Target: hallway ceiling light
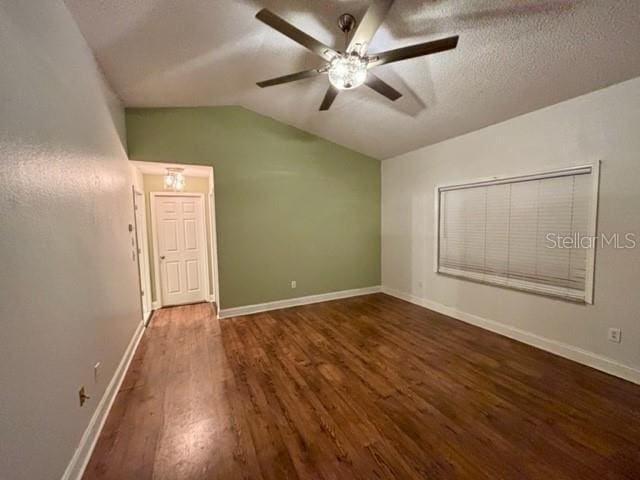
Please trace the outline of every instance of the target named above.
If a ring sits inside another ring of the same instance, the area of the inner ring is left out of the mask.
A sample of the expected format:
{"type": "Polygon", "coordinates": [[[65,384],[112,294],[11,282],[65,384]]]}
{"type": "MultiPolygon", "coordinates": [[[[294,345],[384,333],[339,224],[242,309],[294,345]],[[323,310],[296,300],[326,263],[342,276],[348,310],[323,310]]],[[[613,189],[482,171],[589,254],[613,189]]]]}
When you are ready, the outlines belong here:
{"type": "Polygon", "coordinates": [[[183,173],[184,169],[182,168],[167,168],[167,172],[164,177],[164,186],[165,190],[182,191],[185,187],[186,183],[185,178],[183,173]]]}

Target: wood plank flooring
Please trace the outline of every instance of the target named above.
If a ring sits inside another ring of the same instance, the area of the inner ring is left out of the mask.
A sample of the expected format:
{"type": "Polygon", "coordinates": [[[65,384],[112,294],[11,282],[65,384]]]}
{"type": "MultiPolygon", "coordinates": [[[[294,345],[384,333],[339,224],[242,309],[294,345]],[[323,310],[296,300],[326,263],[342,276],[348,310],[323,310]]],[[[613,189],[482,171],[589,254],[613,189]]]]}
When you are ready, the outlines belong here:
{"type": "Polygon", "coordinates": [[[217,321],[208,303],[158,310],[142,341],[83,478],[88,479],[224,479],[475,479],[553,480],[570,479],[640,479],[640,386],[633,384],[382,294],[378,294],[217,321]]]}

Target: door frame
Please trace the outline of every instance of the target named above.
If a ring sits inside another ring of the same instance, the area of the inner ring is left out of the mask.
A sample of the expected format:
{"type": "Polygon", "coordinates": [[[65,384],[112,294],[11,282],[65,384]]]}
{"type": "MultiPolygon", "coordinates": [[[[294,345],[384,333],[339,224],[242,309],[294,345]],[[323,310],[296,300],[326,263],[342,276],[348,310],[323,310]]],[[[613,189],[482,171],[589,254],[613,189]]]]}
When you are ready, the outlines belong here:
{"type": "MultiPolygon", "coordinates": [[[[155,279],[154,291],[156,300],[160,308],[164,306],[162,294],[158,244],[157,228],[156,199],[159,197],[199,197],[202,202],[202,207],[203,227],[202,231],[204,251],[204,262],[207,267],[207,270],[204,275],[204,283],[206,291],[204,301],[210,301],[210,297],[211,287],[209,279],[209,268],[211,268],[210,258],[210,254],[206,239],[207,222],[205,204],[205,197],[203,193],[187,192],[176,192],[168,191],[166,192],[150,192],[150,207],[152,224],[152,239],[154,251],[153,253],[154,261],[154,281],[155,279]]],[[[214,225],[211,218],[208,219],[214,231],[214,225]]],[[[211,216],[211,207],[210,209],[210,218],[211,216]]]]}
{"type": "Polygon", "coordinates": [[[209,188],[208,199],[209,203],[210,227],[211,242],[209,256],[209,267],[211,270],[211,277],[214,285],[210,285],[209,293],[213,292],[209,299],[210,302],[215,302],[216,317],[219,318],[220,306],[219,272],[218,261],[218,251],[217,236],[216,215],[215,192],[215,179],[213,167],[209,167],[209,188]]]}
{"type": "Polygon", "coordinates": [[[136,249],[136,255],[138,267],[141,304],[144,326],[148,324],[153,308],[153,304],[151,294],[151,288],[150,269],[147,225],[146,212],[146,204],[144,191],[141,191],[132,185],[134,214],[134,221],[136,249]],[[138,213],[142,219],[138,225],[138,213]],[[139,240],[138,236],[142,237],[139,240]]]}

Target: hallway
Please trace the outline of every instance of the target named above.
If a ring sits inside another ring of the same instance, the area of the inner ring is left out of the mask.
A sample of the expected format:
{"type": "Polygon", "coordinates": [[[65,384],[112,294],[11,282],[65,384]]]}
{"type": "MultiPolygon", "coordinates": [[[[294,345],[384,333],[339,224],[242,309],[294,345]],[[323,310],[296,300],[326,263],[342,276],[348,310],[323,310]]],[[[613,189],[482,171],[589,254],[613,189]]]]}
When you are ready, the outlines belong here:
{"type": "Polygon", "coordinates": [[[230,411],[224,393],[226,365],[219,327],[211,304],[196,304],[163,309],[156,311],[142,340],[108,418],[86,472],[83,478],[134,479],[160,478],[172,479],[185,478],[212,478],[214,465],[217,469],[227,455],[224,445],[225,429],[229,428],[230,411]]]}

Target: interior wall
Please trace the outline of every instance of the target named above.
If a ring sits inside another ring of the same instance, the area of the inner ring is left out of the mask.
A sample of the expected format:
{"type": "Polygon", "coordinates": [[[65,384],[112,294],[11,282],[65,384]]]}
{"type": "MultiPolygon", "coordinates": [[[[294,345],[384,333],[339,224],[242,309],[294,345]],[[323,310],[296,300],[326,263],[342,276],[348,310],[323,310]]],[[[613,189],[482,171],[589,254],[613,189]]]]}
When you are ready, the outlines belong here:
{"type": "Polygon", "coordinates": [[[132,160],[178,163],[213,166],[215,171],[215,195],[219,283],[222,308],[250,305],[289,298],[380,285],[380,161],[371,158],[239,107],[127,109],[127,127],[129,155],[132,160]],[[297,281],[297,289],[290,288],[292,280],[297,281]]]}
{"type": "Polygon", "coordinates": [[[635,249],[619,250],[608,247],[599,249],[596,254],[594,305],[583,305],[447,277],[434,273],[434,191],[437,186],[489,177],[530,173],[561,166],[585,164],[602,160],[600,186],[598,232],[607,234],[632,232],[640,240],[640,134],[640,78],[586,95],[453,139],[384,161],[382,167],[382,280],[385,288],[474,315],[597,355],[632,368],[640,375],[640,297],[637,290],[640,284],[640,241],[635,249]],[[609,327],[622,328],[622,344],[607,341],[609,327]]]}
{"type": "Polygon", "coordinates": [[[0,250],[2,269],[0,276],[0,386],[0,479],[47,480],[61,478],[123,354],[141,320],[137,273],[129,224],[133,223],[131,175],[124,144],[124,113],[117,98],[108,89],[83,38],[62,2],[0,1],[0,157],[3,163],[0,172],[0,250]],[[79,407],[78,390],[83,384],[91,398],[83,407],[79,407]],[[101,362],[100,375],[94,380],[94,363],[101,362]]]}
{"type": "MultiPolygon", "coordinates": [[[[156,296],[155,267],[154,258],[153,232],[150,194],[153,192],[165,192],[164,187],[164,175],[143,174],[143,178],[144,190],[145,194],[146,214],[149,249],[151,283],[152,291],[152,301],[159,300],[156,296]]],[[[186,185],[182,192],[191,193],[200,193],[204,195],[203,201],[205,205],[205,223],[208,257],[211,251],[211,228],[210,207],[208,199],[210,190],[208,177],[195,177],[185,176],[186,185]]],[[[213,294],[213,276],[210,267],[208,271],[210,289],[208,294],[213,294]]],[[[158,286],[157,291],[161,292],[158,286]]]]}
{"type": "Polygon", "coordinates": [[[129,163],[132,177],[132,184],[136,191],[144,193],[144,176],[142,172],[136,167],[134,163],[129,163]]]}

